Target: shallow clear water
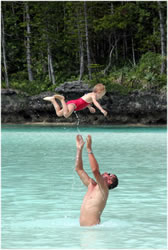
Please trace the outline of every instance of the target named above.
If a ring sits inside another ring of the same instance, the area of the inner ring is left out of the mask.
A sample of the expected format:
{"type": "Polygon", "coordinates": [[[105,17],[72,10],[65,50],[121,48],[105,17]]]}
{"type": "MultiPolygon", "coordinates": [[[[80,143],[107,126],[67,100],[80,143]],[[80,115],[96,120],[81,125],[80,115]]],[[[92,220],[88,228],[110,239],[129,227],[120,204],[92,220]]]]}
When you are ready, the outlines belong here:
{"type": "MultiPolygon", "coordinates": [[[[79,227],[79,220],[80,207],[87,188],[82,184],[74,169],[76,146],[75,138],[77,133],[77,128],[65,127],[21,126],[15,125],[11,126],[3,125],[2,130],[2,169],[1,173],[2,181],[2,248],[77,248],[81,249],[88,248],[100,249],[119,248],[166,248],[166,132],[166,128],[118,128],[113,127],[91,128],[83,127],[79,130],[85,139],[88,134],[92,135],[94,153],[99,163],[101,172],[113,172],[119,177],[119,186],[110,192],[107,204],[101,218],[101,224],[93,227],[79,227]]],[[[89,175],[93,178],[89,165],[86,150],[84,150],[83,155],[84,166],[89,175]]]]}

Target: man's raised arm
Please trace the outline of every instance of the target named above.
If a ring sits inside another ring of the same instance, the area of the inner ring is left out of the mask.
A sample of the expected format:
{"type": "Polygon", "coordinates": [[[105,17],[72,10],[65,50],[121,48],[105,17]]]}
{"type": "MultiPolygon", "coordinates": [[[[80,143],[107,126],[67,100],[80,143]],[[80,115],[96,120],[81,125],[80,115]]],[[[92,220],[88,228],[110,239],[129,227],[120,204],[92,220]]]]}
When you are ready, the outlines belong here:
{"type": "Polygon", "coordinates": [[[84,185],[88,186],[90,182],[91,179],[84,170],[83,167],[82,153],[83,147],[85,143],[83,140],[82,136],[81,135],[77,135],[76,138],[76,147],[77,145],[76,160],[75,169],[83,183],[84,183],[84,185]]]}
{"type": "Polygon", "coordinates": [[[93,152],[92,151],[92,142],[91,137],[92,136],[88,135],[87,140],[87,148],[89,160],[91,169],[96,179],[98,185],[102,187],[101,188],[105,189],[103,188],[107,189],[107,187],[104,182],[104,180],[100,173],[99,168],[99,166],[95,157],[94,156],[93,152]]]}

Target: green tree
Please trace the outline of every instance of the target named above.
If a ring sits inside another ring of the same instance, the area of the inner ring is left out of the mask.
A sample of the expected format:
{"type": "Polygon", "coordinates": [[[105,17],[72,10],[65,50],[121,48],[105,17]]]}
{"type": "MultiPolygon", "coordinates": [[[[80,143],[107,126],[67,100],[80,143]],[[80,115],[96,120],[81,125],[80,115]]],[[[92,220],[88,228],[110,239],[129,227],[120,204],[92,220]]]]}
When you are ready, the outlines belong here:
{"type": "MultiPolygon", "coordinates": [[[[56,1],[42,2],[30,1],[26,2],[22,1],[2,1],[1,9],[3,14],[2,30],[2,52],[6,52],[4,61],[4,53],[2,53],[2,80],[4,81],[7,74],[11,85],[12,86],[36,92],[49,89],[53,89],[62,82],[72,79],[86,79],[89,83],[91,77],[97,81],[101,80],[109,85],[108,81],[113,79],[123,85],[127,74],[131,75],[126,69],[130,68],[130,70],[136,79],[136,72],[135,68],[139,66],[139,62],[143,55],[149,52],[162,55],[162,58],[166,58],[165,44],[166,26],[166,14],[167,2],[161,2],[161,6],[155,1],[151,2],[137,1],[132,2],[124,1],[89,1],[85,3],[81,1],[77,2],[67,1],[56,1]],[[119,82],[115,77],[123,79],[119,82]],[[6,61],[6,70],[3,62],[6,61]]],[[[161,70],[164,80],[165,70],[165,61],[162,60],[162,66],[161,70]]]]}

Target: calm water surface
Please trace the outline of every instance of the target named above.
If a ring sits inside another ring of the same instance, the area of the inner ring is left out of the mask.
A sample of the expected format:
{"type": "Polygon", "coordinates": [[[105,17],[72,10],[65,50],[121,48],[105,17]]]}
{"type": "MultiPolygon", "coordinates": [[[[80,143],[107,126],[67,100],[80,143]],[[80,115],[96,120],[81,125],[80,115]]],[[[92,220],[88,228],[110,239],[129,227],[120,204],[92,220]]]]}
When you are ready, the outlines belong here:
{"type": "MultiPolygon", "coordinates": [[[[86,190],[74,170],[75,164],[76,144],[75,139],[78,129],[69,127],[17,126],[3,126],[2,128],[2,169],[1,173],[2,181],[2,223],[2,248],[31,248],[58,248],[85,249],[92,248],[97,249],[124,248],[166,248],[166,132],[166,128],[114,128],[109,127],[95,128],[81,127],[80,131],[85,139],[88,134],[92,135],[94,153],[99,163],[101,172],[113,172],[119,177],[119,186],[115,189],[110,191],[108,202],[102,216],[100,225],[92,227],[79,227],[79,220],[80,207],[86,190]]],[[[93,177],[90,168],[85,148],[83,154],[84,167],[90,176],[93,177]]]]}

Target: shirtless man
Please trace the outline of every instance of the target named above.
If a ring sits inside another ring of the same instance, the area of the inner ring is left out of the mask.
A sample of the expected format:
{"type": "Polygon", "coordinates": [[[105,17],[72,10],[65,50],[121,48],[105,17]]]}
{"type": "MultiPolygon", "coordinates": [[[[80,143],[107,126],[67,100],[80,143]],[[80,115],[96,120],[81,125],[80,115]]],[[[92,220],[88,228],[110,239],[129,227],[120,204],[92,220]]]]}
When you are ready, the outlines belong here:
{"type": "Polygon", "coordinates": [[[96,181],[89,177],[87,173],[85,172],[83,168],[82,153],[83,147],[85,143],[81,135],[77,135],[76,140],[77,151],[76,156],[76,167],[75,169],[83,183],[85,185],[89,188],[88,189],[83,201],[80,212],[80,226],[91,226],[96,225],[100,223],[100,217],[106,204],[109,192],[109,189],[115,188],[118,184],[118,180],[117,176],[113,174],[108,174],[106,171],[104,174],[100,174],[99,170],[99,166],[96,160],[92,151],[92,142],[91,137],[92,136],[88,135],[87,140],[87,148],[90,165],[92,171],[96,180],[96,181]]]}

